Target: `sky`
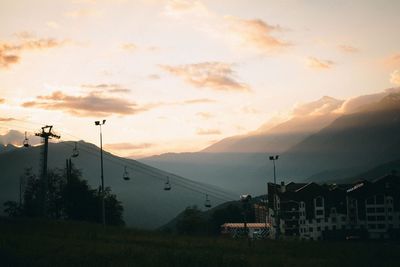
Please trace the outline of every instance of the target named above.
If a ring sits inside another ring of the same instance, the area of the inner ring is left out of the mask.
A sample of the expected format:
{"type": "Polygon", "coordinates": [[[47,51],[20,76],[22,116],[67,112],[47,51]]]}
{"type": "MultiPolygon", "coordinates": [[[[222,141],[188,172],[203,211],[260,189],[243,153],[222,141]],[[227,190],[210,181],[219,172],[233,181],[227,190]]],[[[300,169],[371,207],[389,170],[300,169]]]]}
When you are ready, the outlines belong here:
{"type": "Polygon", "coordinates": [[[106,149],[119,155],[137,158],[161,153],[198,151],[223,138],[255,130],[266,122],[284,120],[294,107],[328,96],[343,100],[362,95],[374,94],[400,85],[400,20],[398,15],[400,1],[337,1],[297,0],[289,1],[243,0],[130,0],[1,0],[0,6],[0,135],[12,129],[32,134],[45,125],[53,125],[62,140],[82,140],[99,144],[99,129],[93,121],[107,119],[103,129],[103,144],[106,149]]]}

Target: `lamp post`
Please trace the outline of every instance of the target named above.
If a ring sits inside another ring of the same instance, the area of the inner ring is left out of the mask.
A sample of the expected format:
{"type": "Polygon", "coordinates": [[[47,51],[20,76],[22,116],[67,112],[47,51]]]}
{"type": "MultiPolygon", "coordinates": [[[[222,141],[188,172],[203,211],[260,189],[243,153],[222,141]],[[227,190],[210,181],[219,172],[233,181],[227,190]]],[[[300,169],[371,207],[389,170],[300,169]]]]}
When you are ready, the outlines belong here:
{"type": "Polygon", "coordinates": [[[275,238],[278,239],[279,237],[280,227],[279,223],[280,224],[277,207],[277,199],[276,201],[277,193],[276,174],[276,168],[275,161],[279,159],[279,155],[274,155],[276,156],[269,156],[269,161],[270,159],[273,163],[274,184],[274,195],[273,199],[275,223],[276,232],[275,233],[275,238]]]}
{"type": "Polygon", "coordinates": [[[98,126],[100,126],[100,146],[101,164],[101,189],[102,207],[102,222],[104,226],[105,224],[105,212],[104,187],[104,181],[103,162],[103,158],[102,139],[102,128],[101,126],[105,124],[106,120],[102,120],[102,122],[98,121],[95,121],[95,125],[98,126]]]}

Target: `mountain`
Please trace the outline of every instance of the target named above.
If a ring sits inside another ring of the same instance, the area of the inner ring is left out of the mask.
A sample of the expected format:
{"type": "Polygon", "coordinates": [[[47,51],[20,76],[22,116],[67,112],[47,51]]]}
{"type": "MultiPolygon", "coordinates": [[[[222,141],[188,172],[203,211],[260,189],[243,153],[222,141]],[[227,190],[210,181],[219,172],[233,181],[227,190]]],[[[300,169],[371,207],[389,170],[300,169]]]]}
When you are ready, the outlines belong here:
{"type": "Polygon", "coordinates": [[[276,161],[277,173],[277,180],[296,181],[303,181],[311,177],[315,181],[320,182],[353,176],[383,163],[400,158],[400,106],[398,87],[396,91],[392,90],[372,96],[362,96],[348,100],[338,108],[339,103],[330,107],[329,112],[318,115],[318,110],[325,110],[311,105],[307,109],[299,110],[294,115],[300,115],[300,111],[305,112],[306,116],[295,116],[290,120],[272,128],[261,136],[235,137],[224,140],[200,152],[194,153],[167,154],[141,159],[144,163],[204,182],[216,185],[223,188],[240,193],[265,194],[267,182],[273,181],[273,163],[267,159],[269,155],[280,154],[280,159],[276,161]],[[227,151],[241,151],[246,144],[259,145],[258,152],[224,152],[227,151]]]}
{"type": "MultiPolygon", "coordinates": [[[[294,178],[300,178],[308,174],[341,169],[341,177],[353,175],[383,163],[400,158],[400,93],[394,93],[385,97],[379,102],[365,106],[357,112],[344,115],[335,120],[331,125],[312,135],[285,152],[285,157],[288,163],[287,167],[294,178]]],[[[335,177],[322,177],[324,179],[335,177]]]]}
{"type": "Polygon", "coordinates": [[[201,151],[207,153],[264,153],[266,152],[281,153],[302,140],[309,135],[319,130],[328,125],[340,115],[337,113],[332,112],[338,109],[345,102],[331,97],[325,96],[316,101],[300,106],[293,110],[293,118],[274,127],[270,128],[264,125],[255,131],[243,136],[235,136],[224,139],[208,147],[201,151]]]}
{"type": "Polygon", "coordinates": [[[11,144],[6,144],[8,145],[0,145],[0,153],[3,153],[11,151],[17,148],[17,147],[11,144]]]}
{"type": "MultiPolygon", "coordinates": [[[[133,160],[120,158],[105,151],[104,156],[104,168],[105,186],[111,186],[112,190],[123,203],[124,209],[124,219],[128,225],[141,228],[155,229],[169,221],[188,206],[195,205],[202,207],[207,193],[213,205],[232,199],[232,195],[227,196],[224,192],[214,187],[199,183],[168,173],[133,160]],[[130,174],[130,181],[125,181],[121,178],[126,165],[130,174]],[[171,191],[164,191],[163,187],[168,175],[172,187],[171,191]]],[[[0,203],[9,200],[17,200],[19,195],[19,178],[26,168],[32,167],[34,172],[38,173],[42,146],[26,148],[18,148],[6,153],[0,153],[0,203]]],[[[100,169],[99,148],[94,145],[81,141],[77,143],[81,154],[72,160],[73,164],[82,171],[84,177],[93,188],[98,188],[100,183],[100,169]]],[[[74,146],[74,142],[61,142],[59,143],[50,143],[48,160],[49,168],[64,168],[66,161],[70,156],[74,146]]]]}

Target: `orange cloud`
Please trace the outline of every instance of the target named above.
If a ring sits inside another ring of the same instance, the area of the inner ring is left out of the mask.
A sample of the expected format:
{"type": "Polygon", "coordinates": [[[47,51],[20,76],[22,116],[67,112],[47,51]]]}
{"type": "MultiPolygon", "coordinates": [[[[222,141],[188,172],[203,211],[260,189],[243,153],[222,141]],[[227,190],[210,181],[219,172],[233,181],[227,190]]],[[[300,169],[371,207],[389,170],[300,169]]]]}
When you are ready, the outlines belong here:
{"type": "Polygon", "coordinates": [[[1,104],[5,103],[5,99],[4,98],[0,98],[0,104],[1,104]]]}
{"type": "Polygon", "coordinates": [[[389,67],[391,67],[400,66],[400,53],[396,53],[398,54],[394,54],[388,57],[384,60],[384,64],[388,66],[389,67]]]}
{"type": "Polygon", "coordinates": [[[198,134],[196,135],[217,135],[221,134],[221,131],[217,129],[197,129],[196,133],[198,134]]]}
{"type": "Polygon", "coordinates": [[[148,110],[149,108],[139,107],[134,103],[129,102],[125,99],[105,97],[96,93],[92,93],[82,96],[69,96],[60,91],[56,91],[50,95],[44,96],[38,96],[35,101],[24,102],[21,106],[29,108],[30,107],[51,110],[57,110],[64,111],[73,115],[86,117],[103,116],[109,116],[114,114],[121,115],[131,115],[148,110]]]}
{"type": "Polygon", "coordinates": [[[132,43],[126,43],[121,45],[122,49],[127,51],[132,52],[136,51],[138,49],[137,45],[136,45],[132,43]]]}
{"type": "Polygon", "coordinates": [[[400,70],[396,70],[391,73],[390,81],[391,83],[396,85],[400,85],[400,70]]]}
{"type": "Polygon", "coordinates": [[[105,147],[106,149],[115,150],[134,150],[145,149],[153,146],[153,144],[147,143],[138,144],[126,143],[116,143],[112,144],[106,144],[105,147]]]}
{"type": "Polygon", "coordinates": [[[82,84],[81,87],[86,88],[93,89],[95,90],[91,93],[102,93],[106,92],[111,93],[128,93],[132,90],[122,87],[121,85],[117,84],[106,84],[102,83],[104,84],[82,84]]]}
{"type": "Polygon", "coordinates": [[[281,40],[276,37],[272,36],[272,33],[282,31],[282,27],[278,26],[271,25],[260,19],[243,19],[231,16],[225,16],[224,19],[227,24],[229,29],[232,34],[239,38],[242,44],[246,46],[251,46],[255,48],[261,52],[269,54],[269,53],[280,50],[291,45],[288,42],[281,40]]]}
{"type": "Polygon", "coordinates": [[[196,114],[196,115],[204,119],[209,119],[214,117],[215,116],[211,113],[207,112],[199,112],[197,113],[196,114]]]}
{"type": "Polygon", "coordinates": [[[4,122],[13,121],[16,119],[10,117],[6,118],[4,118],[0,117],[0,121],[4,122]]]}
{"type": "Polygon", "coordinates": [[[325,69],[329,69],[336,63],[330,60],[319,59],[314,57],[309,57],[307,61],[307,65],[311,68],[324,70],[325,69]]]}
{"type": "Polygon", "coordinates": [[[343,52],[350,53],[354,53],[359,52],[359,49],[355,47],[348,45],[338,45],[338,49],[342,51],[343,52]]]}
{"type": "Polygon", "coordinates": [[[165,71],[184,79],[184,81],[196,87],[203,88],[209,88],[214,90],[223,91],[249,91],[250,87],[243,83],[236,81],[234,77],[235,73],[232,68],[232,64],[223,63],[219,62],[205,62],[201,63],[184,65],[177,66],[161,65],[159,66],[165,71]]]}
{"type": "Polygon", "coordinates": [[[25,50],[42,50],[57,47],[65,44],[67,41],[61,41],[51,38],[37,38],[33,37],[30,33],[23,32],[16,35],[21,41],[17,43],[0,42],[0,68],[8,68],[10,65],[18,63],[20,60],[20,54],[25,50]]]}

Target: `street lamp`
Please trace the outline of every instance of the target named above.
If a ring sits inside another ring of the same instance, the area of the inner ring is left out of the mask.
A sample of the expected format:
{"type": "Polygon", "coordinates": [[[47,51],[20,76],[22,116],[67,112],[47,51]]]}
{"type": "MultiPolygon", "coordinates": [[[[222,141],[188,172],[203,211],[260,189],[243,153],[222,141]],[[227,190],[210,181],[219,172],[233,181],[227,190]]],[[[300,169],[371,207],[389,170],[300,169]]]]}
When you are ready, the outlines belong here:
{"type": "Polygon", "coordinates": [[[279,159],[279,155],[274,155],[276,156],[269,156],[269,161],[270,159],[273,163],[274,182],[274,194],[273,201],[274,209],[275,225],[276,229],[275,236],[277,240],[279,237],[280,226],[278,225],[280,224],[279,219],[277,208],[276,197],[277,197],[277,193],[276,174],[276,168],[275,161],[279,159]]]}
{"type": "Polygon", "coordinates": [[[98,121],[95,121],[95,125],[98,126],[100,126],[100,146],[101,164],[101,185],[102,211],[102,222],[104,226],[105,224],[105,203],[104,196],[105,198],[104,191],[104,181],[103,162],[103,158],[102,139],[102,128],[101,126],[105,124],[106,120],[102,120],[102,122],[98,121]]]}

